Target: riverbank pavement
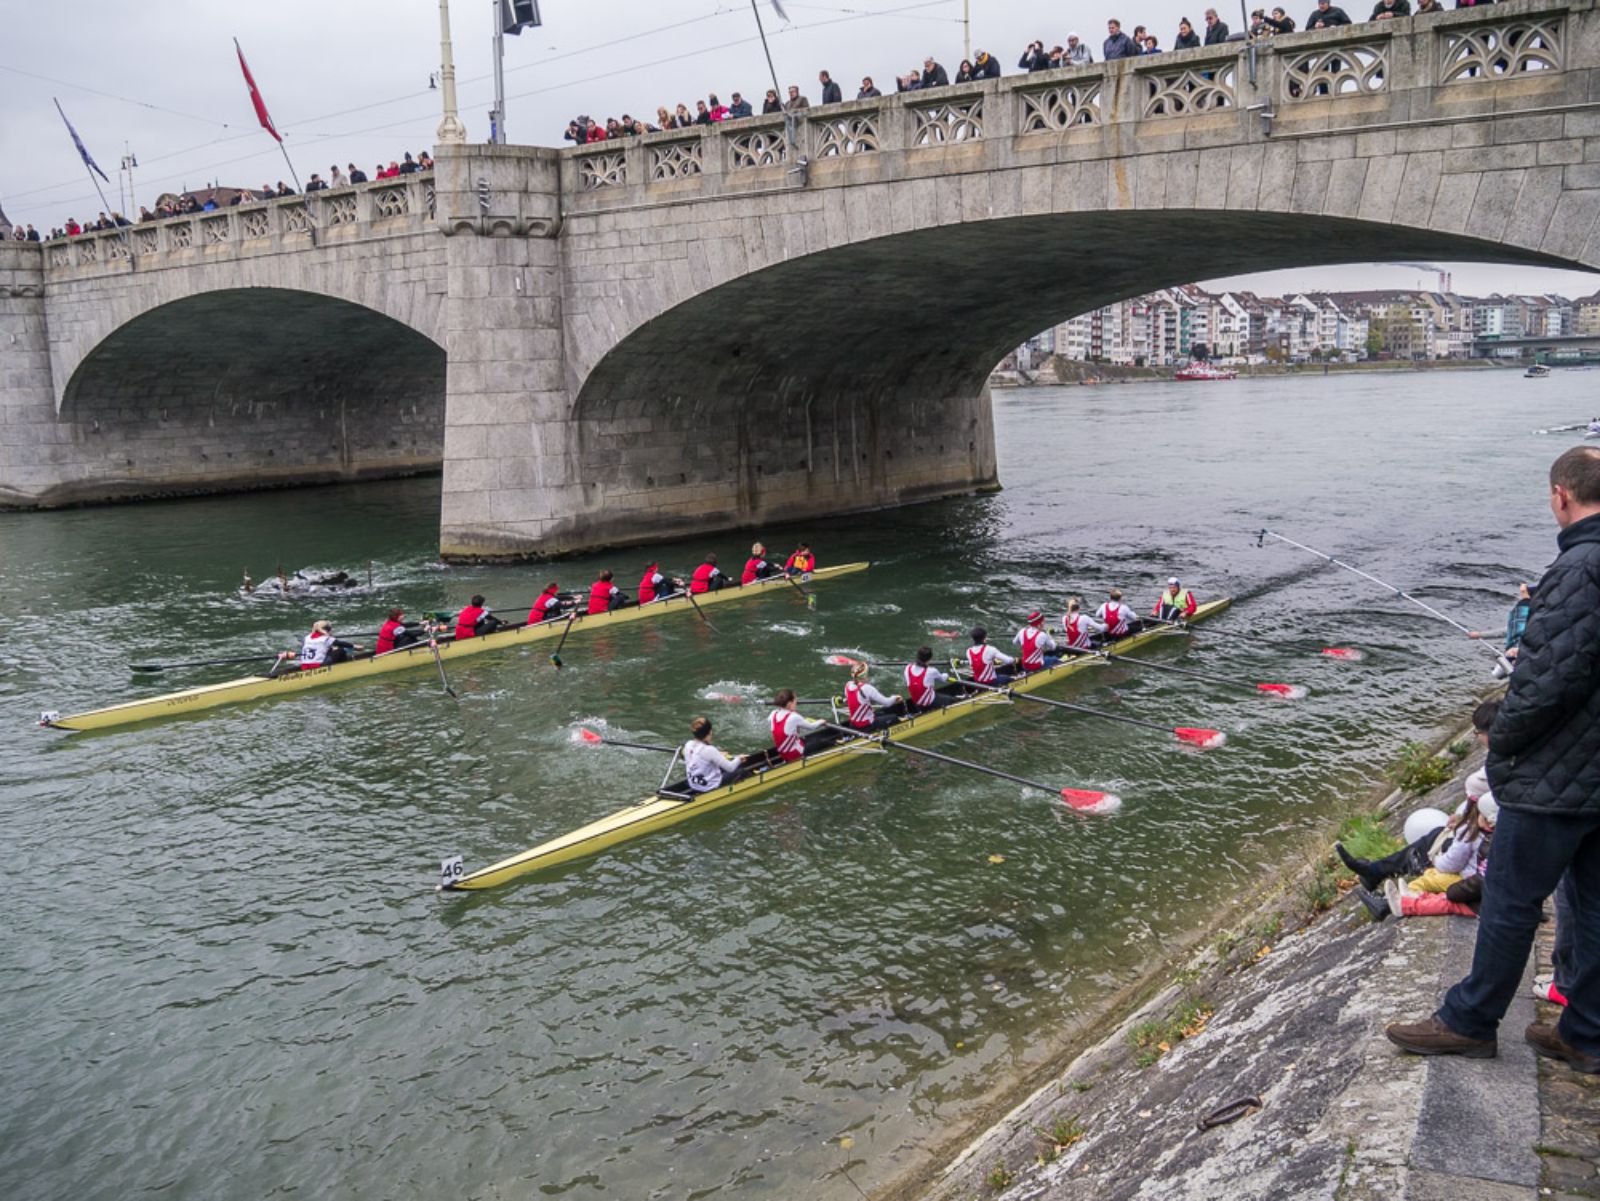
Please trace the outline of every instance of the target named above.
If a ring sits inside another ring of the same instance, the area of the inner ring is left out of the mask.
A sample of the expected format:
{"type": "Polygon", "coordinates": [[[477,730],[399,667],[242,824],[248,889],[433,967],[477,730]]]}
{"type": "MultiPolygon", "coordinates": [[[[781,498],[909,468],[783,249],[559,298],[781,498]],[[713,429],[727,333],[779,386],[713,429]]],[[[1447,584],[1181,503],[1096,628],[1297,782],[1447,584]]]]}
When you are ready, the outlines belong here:
{"type": "MultiPolygon", "coordinates": [[[[1085,1198],[1097,1201],[1302,1201],[1526,1201],[1551,1196],[1600,1196],[1600,1079],[1536,1057],[1522,1036],[1528,1022],[1553,1019],[1554,1008],[1534,1001],[1532,964],[1500,1030],[1497,1059],[1410,1056],[1386,1041],[1385,1024],[1427,1016],[1470,965],[1477,923],[1466,917],[1373,920],[1349,892],[1307,921],[1304,885],[1328,864],[1322,856],[1275,882],[1276,895],[1254,902],[1243,929],[1220,939],[1168,986],[962,1152],[936,1179],[913,1193],[930,1201],[1030,1201],[1085,1198]],[[1237,1120],[1201,1128],[1208,1115],[1237,1120]]],[[[1474,754],[1449,783],[1420,800],[1391,795],[1383,806],[1396,821],[1425,804],[1448,810],[1461,798],[1463,777],[1482,760],[1474,754]]],[[[1542,954],[1548,972],[1548,921],[1542,954]]]]}

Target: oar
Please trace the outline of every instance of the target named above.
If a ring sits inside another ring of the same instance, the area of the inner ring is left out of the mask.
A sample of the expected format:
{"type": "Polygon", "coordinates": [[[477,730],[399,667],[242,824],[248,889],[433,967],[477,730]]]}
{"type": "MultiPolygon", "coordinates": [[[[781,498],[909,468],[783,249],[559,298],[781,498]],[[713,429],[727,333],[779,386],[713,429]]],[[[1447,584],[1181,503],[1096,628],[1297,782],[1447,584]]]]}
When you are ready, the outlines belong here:
{"type": "MultiPolygon", "coordinates": [[[[1143,620],[1189,632],[1200,632],[1199,628],[1185,620],[1166,619],[1152,615],[1144,618],[1143,620]]],[[[1204,628],[1204,633],[1251,640],[1260,641],[1256,635],[1219,629],[1209,625],[1204,628]]]]}
{"type": "Polygon", "coordinates": [[[1225,743],[1227,735],[1216,729],[1189,727],[1167,727],[1159,723],[1109,712],[1086,706],[1039,697],[1032,694],[980,683],[971,679],[962,681],[982,689],[1039,704],[1167,733],[1174,734],[1178,741],[1205,749],[1219,747],[1225,743]]]}
{"type": "Polygon", "coordinates": [[[593,744],[602,744],[633,749],[639,749],[671,754],[677,754],[678,748],[659,744],[641,743],[607,738],[587,728],[581,728],[579,732],[583,741],[593,744]]]}
{"type": "MultiPolygon", "coordinates": [[[[1360,661],[1366,658],[1365,652],[1356,649],[1339,647],[1325,647],[1318,653],[1326,657],[1349,661],[1360,661]]],[[[1203,633],[1236,638],[1261,644],[1274,645],[1254,634],[1225,630],[1208,625],[1204,627],[1203,633]]],[[[1172,620],[1151,616],[1143,619],[1191,632],[1200,632],[1198,627],[1185,620],[1172,620]]]]}
{"type": "Polygon", "coordinates": [[[696,600],[691,587],[686,587],[685,595],[708,629],[714,632],[719,632],[706,616],[696,600]]]}
{"type": "Polygon", "coordinates": [[[445,693],[454,699],[460,699],[449,684],[439,650],[437,638],[430,635],[429,646],[436,663],[445,693]]]}
{"type": "Polygon", "coordinates": [[[277,653],[197,661],[190,661],[166,664],[140,664],[130,665],[130,671],[138,673],[148,673],[187,668],[220,665],[226,665],[255,662],[266,660],[274,660],[278,657],[277,653]]]}
{"type": "Polygon", "coordinates": [[[1208,673],[1182,667],[1098,651],[1077,652],[1087,654],[1117,663],[1170,672],[1225,685],[1257,691],[1287,699],[1301,699],[1308,693],[1304,686],[1275,683],[1262,683],[1208,673]]]}
{"type": "MultiPolygon", "coordinates": [[[[1111,812],[1121,807],[1121,799],[1113,794],[1097,791],[1066,788],[1058,788],[980,764],[891,739],[887,731],[865,740],[948,764],[962,767],[999,778],[1059,797],[1073,809],[1091,812],[1111,812]]],[[[823,726],[855,739],[863,738],[861,732],[824,721],[823,726]]]]}
{"type": "Polygon", "coordinates": [[[559,670],[563,667],[563,662],[560,656],[560,652],[569,634],[577,615],[575,611],[568,615],[565,628],[556,648],[550,657],[550,662],[559,670]]]}
{"type": "MultiPolygon", "coordinates": [[[[723,703],[747,703],[756,698],[750,698],[736,694],[716,693],[709,693],[705,698],[723,703]]],[[[803,698],[796,701],[797,705],[810,706],[829,705],[834,702],[828,698],[803,698]]]]}
{"type": "Polygon", "coordinates": [[[808,609],[815,610],[816,606],[815,595],[804,589],[799,582],[786,572],[782,572],[782,578],[798,591],[806,600],[808,609]]]}

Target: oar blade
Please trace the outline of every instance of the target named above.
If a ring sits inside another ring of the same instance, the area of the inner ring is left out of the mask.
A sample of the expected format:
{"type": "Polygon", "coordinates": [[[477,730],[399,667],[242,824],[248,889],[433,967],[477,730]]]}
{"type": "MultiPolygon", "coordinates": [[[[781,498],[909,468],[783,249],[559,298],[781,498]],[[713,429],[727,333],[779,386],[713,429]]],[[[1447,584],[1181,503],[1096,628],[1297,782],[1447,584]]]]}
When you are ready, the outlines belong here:
{"type": "Polygon", "coordinates": [[[1061,788],[1060,793],[1063,804],[1077,812],[1100,814],[1114,813],[1122,807],[1122,799],[1117,795],[1101,791],[1066,788],[1061,788]]]}
{"type": "Polygon", "coordinates": [[[578,732],[580,738],[584,743],[596,745],[604,742],[603,737],[596,732],[587,728],[580,728],[578,732]]]}
{"type": "Polygon", "coordinates": [[[1183,727],[1175,727],[1174,733],[1178,741],[1202,749],[1213,749],[1226,745],[1227,735],[1219,730],[1205,728],[1183,727]]]}
{"type": "Polygon", "coordinates": [[[1355,648],[1332,647],[1322,649],[1320,655],[1340,661],[1353,662],[1360,662],[1367,658],[1366,652],[1355,648]]]}
{"type": "Polygon", "coordinates": [[[1308,689],[1303,686],[1280,683],[1258,683],[1255,688],[1264,693],[1285,700],[1296,700],[1303,699],[1308,693],[1308,689]]]}
{"type": "Polygon", "coordinates": [[[859,665],[861,661],[842,654],[833,654],[826,657],[825,661],[828,665],[843,667],[853,667],[859,665]]]}

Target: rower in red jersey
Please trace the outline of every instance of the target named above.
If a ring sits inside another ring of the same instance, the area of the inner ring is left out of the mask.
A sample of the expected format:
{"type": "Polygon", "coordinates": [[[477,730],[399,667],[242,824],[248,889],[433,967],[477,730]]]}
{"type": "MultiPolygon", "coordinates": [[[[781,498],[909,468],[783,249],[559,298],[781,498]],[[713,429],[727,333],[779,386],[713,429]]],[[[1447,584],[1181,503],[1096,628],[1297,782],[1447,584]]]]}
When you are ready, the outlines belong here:
{"type": "Polygon", "coordinates": [[[459,641],[490,633],[499,628],[502,623],[485,607],[486,601],[483,595],[477,594],[471,597],[469,604],[462,609],[457,616],[454,634],[455,641],[459,641]]]}
{"type": "Polygon", "coordinates": [[[722,588],[728,579],[717,566],[717,556],[713,553],[708,553],[701,565],[697,567],[692,576],[689,591],[694,594],[701,594],[722,588]]]}
{"type": "Polygon", "coordinates": [[[974,681],[981,684],[995,685],[999,680],[999,669],[1012,667],[1017,662],[1014,658],[999,651],[987,643],[987,630],[982,626],[971,629],[972,646],[967,650],[968,666],[974,681]]]}
{"type": "Polygon", "coordinates": [[[641,606],[674,595],[683,589],[684,581],[674,577],[669,577],[662,573],[657,562],[650,562],[646,567],[638,589],[638,602],[641,606]]]}
{"type": "Polygon", "coordinates": [[[1152,615],[1163,621],[1181,621],[1193,616],[1197,608],[1197,601],[1191,590],[1183,587],[1178,577],[1171,577],[1168,582],[1168,589],[1161,594],[1156,604],[1152,615]]]}
{"type": "Polygon", "coordinates": [[[777,569],[765,559],[766,549],[763,543],[757,541],[752,545],[751,556],[745,564],[741,580],[741,586],[747,585],[775,574],[777,569]]]}
{"type": "Polygon", "coordinates": [[[869,668],[865,662],[856,662],[851,669],[851,678],[844,691],[848,724],[855,729],[868,730],[886,723],[883,713],[890,710],[905,711],[901,696],[886,696],[866,680],[869,668]]]}
{"type": "Polygon", "coordinates": [[[387,618],[380,628],[374,650],[375,655],[382,655],[406,646],[418,640],[419,636],[418,627],[403,622],[404,612],[399,609],[390,609],[387,618]]]}
{"type": "Polygon", "coordinates": [[[816,557],[807,543],[800,543],[798,547],[787,559],[784,568],[784,573],[788,575],[808,575],[815,570],[816,557]]]}
{"type": "Polygon", "coordinates": [[[1095,618],[1081,612],[1082,602],[1080,598],[1074,597],[1069,599],[1067,610],[1063,618],[1063,629],[1065,637],[1064,648],[1069,651],[1088,651],[1094,648],[1094,638],[1105,634],[1105,627],[1095,618]]]}
{"type": "Polygon", "coordinates": [[[824,730],[824,721],[805,718],[798,712],[796,694],[788,688],[779,691],[775,699],[775,707],[768,716],[777,756],[787,763],[803,759],[807,749],[805,736],[815,731],[824,730]]]}
{"type": "Polygon", "coordinates": [[[1140,623],[1134,611],[1122,603],[1122,592],[1118,589],[1114,588],[1109,591],[1108,601],[1098,608],[1095,615],[1097,621],[1105,627],[1107,639],[1121,638],[1135,631],[1140,623]]]}
{"type": "Polygon", "coordinates": [[[532,625],[557,618],[565,605],[559,594],[559,584],[552,580],[545,587],[543,591],[532,604],[526,624],[532,625]]]}
{"type": "Polygon", "coordinates": [[[932,666],[933,651],[929,646],[919,648],[914,662],[907,665],[903,673],[906,686],[908,706],[913,710],[927,710],[936,707],[939,697],[938,688],[949,681],[949,676],[939,669],[932,666]]]}
{"type": "Polygon", "coordinates": [[[623,600],[623,592],[613,582],[613,573],[609,570],[603,570],[592,585],[587,610],[588,615],[602,614],[621,607],[623,600]]]}
{"type": "Polygon", "coordinates": [[[1053,638],[1045,629],[1045,616],[1040,610],[1029,615],[1027,624],[1014,637],[1014,643],[1021,648],[1020,665],[1023,672],[1037,672],[1045,667],[1045,655],[1057,648],[1053,638]]]}

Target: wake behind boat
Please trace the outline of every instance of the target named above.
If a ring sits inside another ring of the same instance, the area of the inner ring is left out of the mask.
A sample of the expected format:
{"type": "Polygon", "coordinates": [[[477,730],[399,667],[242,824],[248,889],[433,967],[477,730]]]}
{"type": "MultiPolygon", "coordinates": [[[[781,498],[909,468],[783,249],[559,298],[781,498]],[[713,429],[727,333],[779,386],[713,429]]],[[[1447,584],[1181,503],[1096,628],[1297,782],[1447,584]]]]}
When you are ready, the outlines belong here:
{"type": "MultiPolygon", "coordinates": [[[[1115,658],[1094,652],[1075,653],[1053,666],[1016,676],[1001,690],[979,690],[941,706],[894,718],[882,726],[789,762],[777,761],[769,751],[757,757],[753,770],[719,787],[696,795],[672,786],[588,825],[471,872],[463,871],[459,855],[443,861],[439,891],[466,891],[493,888],[534,872],[585,858],[621,844],[767,792],[795,780],[815,775],[865,755],[888,753],[885,741],[902,742],[979,714],[1012,704],[1011,694],[1027,694],[1073,674],[1120,659],[1126,652],[1153,644],[1185,631],[1186,622],[1158,626],[1114,640],[1115,658]]],[[[1121,803],[1107,794],[1066,789],[1062,799],[1071,807],[1085,811],[1108,811],[1121,803]]],[[[1198,605],[1187,617],[1187,622],[1202,621],[1223,612],[1232,603],[1229,597],[1198,605]]],[[[1265,693],[1281,696],[1293,695],[1282,685],[1255,685],[1265,693]]]]}
{"type": "Polygon", "coordinates": [[[259,674],[67,715],[48,711],[40,716],[40,726],[77,731],[101,729],[187,714],[234,703],[282,697],[336,684],[409,669],[425,669],[465,657],[676,614],[692,614],[699,609],[776,591],[789,594],[801,583],[826,580],[868,569],[870,563],[858,562],[817,569],[798,576],[775,575],[689,597],[681,592],[645,604],[592,614],[569,614],[531,625],[512,626],[458,641],[422,641],[381,654],[272,676],[259,674]]]}

